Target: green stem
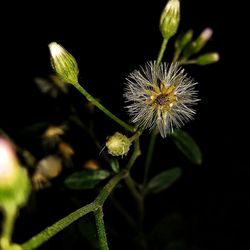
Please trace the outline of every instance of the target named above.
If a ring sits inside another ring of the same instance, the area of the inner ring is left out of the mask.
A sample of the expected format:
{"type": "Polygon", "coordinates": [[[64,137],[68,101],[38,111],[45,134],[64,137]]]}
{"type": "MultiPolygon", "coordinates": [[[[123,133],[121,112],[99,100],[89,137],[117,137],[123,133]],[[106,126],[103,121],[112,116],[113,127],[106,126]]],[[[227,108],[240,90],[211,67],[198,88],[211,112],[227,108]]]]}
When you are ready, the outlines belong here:
{"type": "Polygon", "coordinates": [[[135,139],[135,146],[134,151],[125,169],[120,172],[111,179],[103,188],[99,194],[93,202],[84,206],[65,217],[60,220],[33,237],[26,242],[21,245],[23,250],[32,250],[38,247],[47,241],[52,237],[64,229],[75,221],[88,213],[93,212],[102,207],[104,203],[118,183],[124,178],[128,176],[129,171],[133,165],[138,156],[140,155],[139,138],[135,139]]]}
{"type": "Polygon", "coordinates": [[[13,228],[16,216],[16,207],[14,206],[8,206],[3,208],[3,214],[4,218],[3,219],[2,232],[0,238],[0,249],[7,249],[9,246],[11,242],[11,238],[13,230],[13,228]]]}
{"type": "Polygon", "coordinates": [[[123,127],[127,130],[133,132],[137,131],[136,130],[136,128],[128,124],[120,119],[107,109],[101,104],[92,96],[78,83],[74,84],[73,84],[76,89],[82,94],[86,97],[86,99],[102,111],[113,120],[123,127]]]}
{"type": "Polygon", "coordinates": [[[166,49],[167,43],[168,43],[168,39],[166,39],[164,38],[159,52],[156,63],[157,65],[158,66],[159,66],[161,62],[166,49]]]}
{"type": "MultiPolygon", "coordinates": [[[[125,183],[127,186],[130,192],[135,200],[136,201],[139,213],[139,217],[140,223],[140,225],[143,217],[143,197],[141,194],[137,189],[134,181],[131,177],[129,171],[128,174],[125,178],[125,183]]],[[[131,168],[134,164],[136,160],[141,154],[139,140],[139,138],[135,139],[134,150],[128,163],[127,164],[126,169],[128,170],[132,169],[131,168]]]]}
{"type": "Polygon", "coordinates": [[[135,140],[134,146],[134,150],[131,156],[131,157],[128,162],[125,168],[126,169],[129,171],[130,171],[136,160],[141,154],[140,148],[139,137],[139,135],[135,140]]]}
{"type": "Polygon", "coordinates": [[[176,48],[172,62],[174,63],[177,62],[178,58],[179,59],[181,52],[181,50],[177,49],[176,48]]]}
{"type": "Polygon", "coordinates": [[[135,134],[130,137],[129,140],[132,142],[139,138],[143,131],[144,130],[138,130],[135,134]]]}
{"type": "Polygon", "coordinates": [[[187,65],[191,64],[195,64],[198,62],[195,60],[188,60],[182,59],[184,60],[180,60],[179,63],[181,65],[187,65]]]}
{"type": "Polygon", "coordinates": [[[107,250],[109,249],[107,241],[106,233],[105,228],[103,217],[103,212],[102,207],[100,207],[94,212],[96,224],[97,229],[97,233],[99,241],[99,244],[100,250],[107,250]]]}
{"type": "Polygon", "coordinates": [[[154,129],[151,134],[149,145],[147,153],[145,165],[145,169],[143,183],[143,187],[145,187],[147,183],[148,178],[149,168],[151,164],[153,154],[155,145],[156,139],[158,133],[157,129],[154,129]]]}
{"type": "Polygon", "coordinates": [[[29,250],[34,249],[38,247],[47,241],[52,237],[64,229],[78,219],[96,209],[98,205],[94,202],[84,206],[65,217],[60,220],[52,225],[48,227],[44,230],[30,239],[30,240],[21,245],[22,249],[23,250],[29,250]]]}
{"type": "Polygon", "coordinates": [[[103,188],[95,200],[96,203],[100,205],[98,206],[102,206],[108,197],[115,187],[122,179],[128,175],[128,174],[127,170],[123,170],[120,172],[111,179],[103,188]]]}
{"type": "Polygon", "coordinates": [[[78,219],[87,214],[95,211],[102,206],[109,195],[117,184],[122,179],[127,175],[127,171],[124,170],[119,173],[112,178],[104,187],[97,197],[94,202],[88,204],[68,215],[44,230],[23,244],[21,246],[23,250],[30,250],[34,249],[38,247],[47,241],[52,237],[64,229],[78,219]]]}

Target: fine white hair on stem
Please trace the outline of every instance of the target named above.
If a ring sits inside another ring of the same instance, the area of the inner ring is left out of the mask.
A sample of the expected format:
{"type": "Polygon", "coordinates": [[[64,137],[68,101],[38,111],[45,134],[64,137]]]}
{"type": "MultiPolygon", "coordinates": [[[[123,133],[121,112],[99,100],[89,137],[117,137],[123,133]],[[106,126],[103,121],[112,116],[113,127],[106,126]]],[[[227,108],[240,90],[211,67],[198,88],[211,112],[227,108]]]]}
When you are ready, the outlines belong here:
{"type": "Polygon", "coordinates": [[[193,107],[199,100],[197,97],[197,91],[194,87],[197,83],[193,81],[177,63],[167,64],[162,62],[159,66],[154,62],[147,62],[145,66],[140,68],[140,70],[135,70],[128,76],[125,88],[124,97],[127,104],[126,108],[131,118],[131,122],[135,123],[139,127],[145,129],[147,128],[152,129],[157,126],[161,136],[165,138],[167,134],[172,132],[174,128],[179,128],[187,122],[192,119],[195,113],[193,107]]]}

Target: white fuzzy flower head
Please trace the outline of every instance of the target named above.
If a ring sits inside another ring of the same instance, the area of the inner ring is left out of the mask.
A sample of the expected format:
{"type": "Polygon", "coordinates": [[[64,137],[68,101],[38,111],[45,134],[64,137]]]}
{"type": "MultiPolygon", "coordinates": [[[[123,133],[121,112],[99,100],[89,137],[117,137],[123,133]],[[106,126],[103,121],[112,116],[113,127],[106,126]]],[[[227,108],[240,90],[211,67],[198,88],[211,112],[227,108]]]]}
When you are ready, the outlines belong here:
{"type": "Polygon", "coordinates": [[[172,132],[175,127],[179,128],[188,121],[192,119],[195,113],[193,107],[197,102],[197,92],[193,87],[197,84],[190,78],[189,78],[182,68],[176,63],[169,65],[161,63],[158,67],[155,62],[150,62],[139,70],[136,70],[128,76],[124,95],[125,99],[128,104],[126,107],[131,117],[131,121],[143,129],[147,128],[151,129],[157,126],[162,137],[165,138],[168,133],[172,132]]]}

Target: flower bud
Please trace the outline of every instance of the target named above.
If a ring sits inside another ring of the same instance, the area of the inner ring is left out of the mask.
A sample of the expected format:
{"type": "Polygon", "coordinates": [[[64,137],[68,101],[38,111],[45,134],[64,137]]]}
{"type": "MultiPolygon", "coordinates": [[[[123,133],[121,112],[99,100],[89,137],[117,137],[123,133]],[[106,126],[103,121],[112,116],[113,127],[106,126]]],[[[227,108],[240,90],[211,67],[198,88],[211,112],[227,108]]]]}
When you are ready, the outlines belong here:
{"type": "Polygon", "coordinates": [[[114,156],[122,156],[127,154],[131,145],[131,141],[125,136],[118,132],[115,133],[115,134],[108,139],[106,143],[106,147],[108,148],[108,153],[114,156]]]}
{"type": "Polygon", "coordinates": [[[30,185],[26,170],[20,167],[12,146],[9,142],[4,139],[0,139],[0,205],[2,208],[11,207],[9,206],[15,207],[23,205],[27,200],[29,193],[30,189],[30,185]]]}
{"type": "Polygon", "coordinates": [[[183,52],[185,58],[187,59],[192,55],[198,53],[206,44],[211,37],[213,33],[213,30],[210,28],[205,28],[201,33],[198,38],[191,43],[185,48],[184,53],[183,52]]]}
{"type": "Polygon", "coordinates": [[[11,186],[15,180],[18,173],[18,162],[14,153],[14,151],[12,145],[7,141],[3,139],[0,139],[0,188],[3,186],[11,186]]]}
{"type": "Polygon", "coordinates": [[[60,45],[55,42],[53,42],[48,45],[50,50],[51,56],[51,63],[53,68],[59,77],[64,81],[68,83],[74,84],[78,83],[78,74],[79,72],[77,63],[74,57],[66,50],[60,45]]]}
{"type": "Polygon", "coordinates": [[[182,51],[185,46],[189,43],[191,42],[193,35],[193,30],[189,29],[191,30],[189,30],[185,33],[178,37],[175,43],[175,48],[181,51],[182,51]]]}
{"type": "Polygon", "coordinates": [[[180,4],[179,0],[169,0],[164,9],[161,15],[160,20],[160,30],[164,39],[168,39],[174,35],[176,34],[179,25],[180,19],[180,4]]]}
{"type": "Polygon", "coordinates": [[[215,52],[213,53],[207,53],[200,56],[196,59],[194,60],[196,60],[196,64],[201,65],[206,65],[214,63],[219,61],[220,57],[219,59],[219,54],[215,52]]]}
{"type": "Polygon", "coordinates": [[[194,53],[198,53],[206,44],[211,37],[213,33],[213,30],[211,28],[208,28],[204,29],[198,38],[193,42],[194,44],[194,53]]]}

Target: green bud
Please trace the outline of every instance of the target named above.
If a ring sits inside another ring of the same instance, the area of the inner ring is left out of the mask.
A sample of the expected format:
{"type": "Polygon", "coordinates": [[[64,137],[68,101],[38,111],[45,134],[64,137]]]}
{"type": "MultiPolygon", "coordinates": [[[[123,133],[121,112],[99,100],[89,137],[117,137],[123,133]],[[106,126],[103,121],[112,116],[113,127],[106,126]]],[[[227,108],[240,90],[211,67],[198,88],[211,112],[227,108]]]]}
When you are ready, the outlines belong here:
{"type": "Polygon", "coordinates": [[[184,57],[184,58],[188,59],[191,55],[198,53],[206,44],[211,37],[213,33],[213,30],[211,28],[208,28],[204,29],[196,40],[195,40],[186,47],[183,53],[184,57]]]}
{"type": "Polygon", "coordinates": [[[195,59],[194,59],[196,62],[196,64],[201,65],[206,65],[214,63],[219,61],[220,57],[219,59],[219,54],[215,52],[213,53],[207,53],[202,55],[195,59]]]}
{"type": "Polygon", "coordinates": [[[185,46],[189,43],[191,42],[193,35],[193,30],[189,29],[191,30],[189,30],[185,33],[179,36],[176,40],[175,44],[175,48],[181,51],[182,51],[185,46]]]}
{"type": "Polygon", "coordinates": [[[30,190],[30,184],[26,169],[22,168],[19,164],[14,152],[12,145],[7,141],[3,139],[0,139],[0,206],[5,209],[18,207],[24,205],[28,198],[30,190]]]}
{"type": "Polygon", "coordinates": [[[177,31],[179,25],[180,19],[180,4],[179,0],[169,0],[164,9],[161,15],[160,20],[160,30],[164,39],[168,39],[175,35],[177,31]]]}
{"type": "Polygon", "coordinates": [[[108,153],[114,156],[122,156],[127,154],[130,148],[131,144],[131,143],[130,139],[118,132],[115,133],[115,134],[110,137],[109,138],[106,143],[106,147],[108,148],[108,153]]]}
{"type": "Polygon", "coordinates": [[[51,64],[54,70],[60,78],[64,81],[68,83],[74,84],[78,83],[78,74],[79,72],[77,63],[75,59],[69,52],[56,42],[53,42],[48,45],[50,50],[51,56],[51,64]]]}

